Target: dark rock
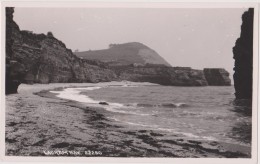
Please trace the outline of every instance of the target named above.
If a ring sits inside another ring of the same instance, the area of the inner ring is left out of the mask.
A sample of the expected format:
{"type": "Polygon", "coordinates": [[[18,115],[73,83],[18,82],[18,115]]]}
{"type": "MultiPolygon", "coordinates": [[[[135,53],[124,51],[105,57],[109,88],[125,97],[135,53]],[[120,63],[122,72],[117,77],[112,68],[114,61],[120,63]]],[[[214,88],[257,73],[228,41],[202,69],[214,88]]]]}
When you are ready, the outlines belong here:
{"type": "Polygon", "coordinates": [[[160,133],[156,133],[152,132],[149,134],[152,136],[164,136],[164,135],[160,133]]]}
{"type": "Polygon", "coordinates": [[[250,99],[252,98],[252,94],[253,64],[253,28],[254,10],[255,9],[251,8],[243,14],[242,19],[243,22],[241,27],[241,31],[240,38],[238,38],[235,45],[233,49],[235,64],[234,70],[235,72],[233,76],[234,79],[235,95],[237,99],[250,99]]]}
{"type": "Polygon", "coordinates": [[[22,80],[25,75],[24,66],[16,60],[13,59],[13,53],[12,46],[14,43],[14,38],[11,36],[19,36],[19,28],[13,20],[13,15],[14,9],[12,8],[6,8],[6,89],[5,93],[8,94],[17,93],[18,86],[21,84],[22,80]]]}
{"type": "Polygon", "coordinates": [[[110,105],[106,102],[99,102],[99,104],[104,105],[110,105]]]}
{"type": "Polygon", "coordinates": [[[144,104],[140,103],[136,105],[139,107],[154,107],[154,105],[152,104],[144,104]]]}
{"type": "Polygon", "coordinates": [[[231,81],[229,77],[229,74],[225,69],[221,68],[205,68],[203,71],[206,79],[208,83],[208,85],[213,86],[229,86],[231,85],[231,81]]]}
{"type": "Polygon", "coordinates": [[[215,141],[208,143],[213,146],[217,146],[219,143],[215,141]]]}
{"type": "Polygon", "coordinates": [[[12,143],[19,142],[15,139],[13,139],[5,138],[5,142],[10,143],[12,143]]]}
{"type": "Polygon", "coordinates": [[[177,106],[175,104],[171,103],[162,103],[161,106],[169,108],[176,108],[177,106]]]}

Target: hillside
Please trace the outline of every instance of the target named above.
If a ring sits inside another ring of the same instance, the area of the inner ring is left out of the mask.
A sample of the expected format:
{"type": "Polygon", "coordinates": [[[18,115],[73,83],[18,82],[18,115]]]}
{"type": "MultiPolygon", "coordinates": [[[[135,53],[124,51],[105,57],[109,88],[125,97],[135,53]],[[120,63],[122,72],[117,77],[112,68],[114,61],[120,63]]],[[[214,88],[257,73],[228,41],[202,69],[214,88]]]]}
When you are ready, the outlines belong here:
{"type": "Polygon", "coordinates": [[[167,66],[172,66],[164,60],[159,54],[145,45],[141,43],[135,42],[130,42],[132,43],[116,44],[110,44],[108,49],[88,51],[78,52],[74,52],[74,54],[81,58],[92,60],[98,60],[107,63],[112,66],[116,65],[120,65],[139,64],[144,65],[148,63],[151,64],[161,64],[167,66]]]}

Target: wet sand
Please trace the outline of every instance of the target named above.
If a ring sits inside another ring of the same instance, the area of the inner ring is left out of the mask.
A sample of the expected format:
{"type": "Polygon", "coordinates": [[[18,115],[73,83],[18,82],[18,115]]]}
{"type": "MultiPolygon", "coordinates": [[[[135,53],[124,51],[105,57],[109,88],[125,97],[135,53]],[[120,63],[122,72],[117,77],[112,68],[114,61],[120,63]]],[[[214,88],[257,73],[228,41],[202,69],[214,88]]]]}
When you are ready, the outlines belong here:
{"type": "MultiPolygon", "coordinates": [[[[107,119],[103,113],[104,109],[89,107],[82,103],[57,98],[54,93],[49,92],[49,90],[60,90],[66,87],[99,86],[105,86],[112,83],[88,84],[46,84],[24,85],[19,86],[18,94],[14,94],[6,96],[6,156],[65,156],[104,157],[163,157],[186,158],[196,158],[200,157],[205,158],[209,157],[224,158],[250,158],[251,154],[251,149],[250,147],[212,141],[198,140],[191,140],[175,134],[171,134],[156,130],[148,130],[142,127],[127,125],[107,119]]],[[[119,82],[116,82],[112,85],[123,85],[119,82]]]]}

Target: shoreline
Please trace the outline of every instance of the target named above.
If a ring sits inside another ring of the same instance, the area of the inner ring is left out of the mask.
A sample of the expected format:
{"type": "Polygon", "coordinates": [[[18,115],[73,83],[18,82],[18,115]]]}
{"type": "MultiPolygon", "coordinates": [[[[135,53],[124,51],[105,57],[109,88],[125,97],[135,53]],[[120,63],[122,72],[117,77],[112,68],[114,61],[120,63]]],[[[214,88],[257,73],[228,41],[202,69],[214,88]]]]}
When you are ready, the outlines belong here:
{"type": "MultiPolygon", "coordinates": [[[[103,155],[91,155],[90,156],[111,157],[162,157],[189,158],[193,157],[242,158],[250,158],[250,148],[243,146],[224,143],[220,143],[213,141],[208,141],[188,140],[175,134],[171,135],[157,130],[148,130],[143,127],[138,127],[134,128],[111,120],[105,117],[104,113],[104,109],[100,108],[90,107],[85,104],[73,101],[58,98],[55,94],[48,91],[53,90],[61,90],[67,87],[82,87],[102,85],[105,86],[112,83],[92,84],[87,82],[83,84],[50,84],[22,85],[19,89],[20,93],[6,96],[6,155],[27,156],[47,156],[43,152],[47,150],[61,150],[66,151],[71,150],[83,152],[86,151],[100,151],[103,155]]],[[[83,154],[71,156],[82,156],[87,157],[89,155],[83,154]]],[[[122,85],[126,83],[116,82],[117,85],[122,85]]],[[[70,156],[67,153],[63,156],[70,156]]]]}

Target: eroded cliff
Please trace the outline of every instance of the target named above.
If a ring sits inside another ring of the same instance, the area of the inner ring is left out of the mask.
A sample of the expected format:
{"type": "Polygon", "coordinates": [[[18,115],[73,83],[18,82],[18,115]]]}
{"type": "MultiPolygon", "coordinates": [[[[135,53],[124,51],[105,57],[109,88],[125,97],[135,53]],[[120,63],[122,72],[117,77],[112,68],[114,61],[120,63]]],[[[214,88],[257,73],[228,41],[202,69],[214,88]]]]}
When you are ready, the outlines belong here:
{"type": "Polygon", "coordinates": [[[207,86],[208,84],[206,80],[202,70],[195,70],[188,67],[167,67],[152,65],[148,65],[144,66],[129,66],[115,67],[111,68],[117,73],[119,79],[121,80],[125,80],[137,82],[148,82],[157,83],[162,85],[183,86],[207,86]]]}
{"type": "Polygon", "coordinates": [[[38,83],[83,82],[97,82],[114,80],[116,76],[113,71],[109,70],[101,62],[97,62],[81,59],[74,55],[71,50],[66,48],[65,44],[60,41],[51,35],[35,34],[29,31],[21,31],[18,26],[13,20],[13,16],[14,8],[6,8],[6,94],[17,92],[17,88],[20,83],[38,83]]]}
{"type": "Polygon", "coordinates": [[[234,79],[235,95],[237,99],[250,99],[252,98],[252,94],[253,64],[253,28],[254,10],[255,9],[251,8],[243,14],[242,18],[242,22],[240,38],[237,39],[235,46],[233,49],[235,64],[234,70],[235,72],[233,76],[234,79]]]}
{"type": "Polygon", "coordinates": [[[229,74],[225,69],[221,68],[205,68],[203,71],[206,79],[208,83],[208,85],[213,86],[229,86],[231,85],[231,81],[229,77],[229,74]]]}

